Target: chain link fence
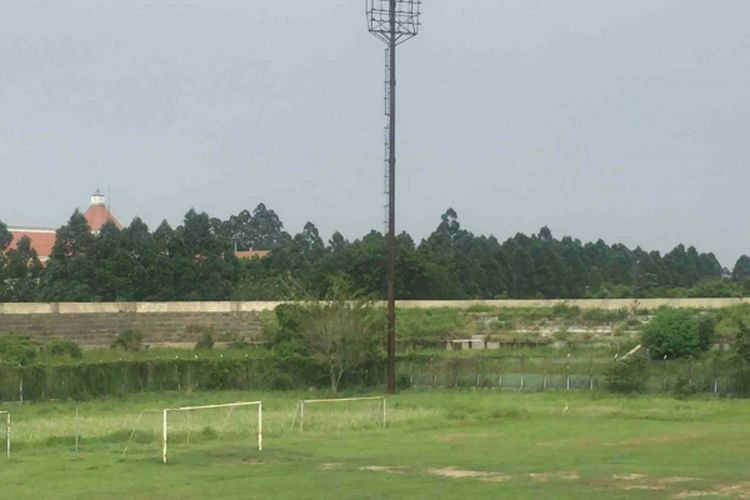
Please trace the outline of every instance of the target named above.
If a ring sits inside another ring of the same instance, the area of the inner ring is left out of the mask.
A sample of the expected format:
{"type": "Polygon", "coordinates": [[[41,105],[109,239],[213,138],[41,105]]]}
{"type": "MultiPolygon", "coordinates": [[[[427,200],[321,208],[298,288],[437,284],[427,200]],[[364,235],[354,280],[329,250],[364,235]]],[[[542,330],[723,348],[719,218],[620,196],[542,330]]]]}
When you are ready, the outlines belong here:
{"type": "MultiPolygon", "coordinates": [[[[435,356],[426,359],[413,357],[399,362],[399,374],[401,381],[415,388],[450,388],[455,387],[472,388],[489,388],[520,391],[570,390],[600,391],[609,389],[608,377],[609,369],[618,361],[599,358],[503,356],[499,357],[463,357],[435,356]]],[[[683,360],[645,361],[634,375],[640,378],[641,393],[671,393],[680,389],[696,393],[735,394],[744,392],[738,385],[748,370],[739,367],[732,359],[713,358],[706,360],[683,360]]]]}

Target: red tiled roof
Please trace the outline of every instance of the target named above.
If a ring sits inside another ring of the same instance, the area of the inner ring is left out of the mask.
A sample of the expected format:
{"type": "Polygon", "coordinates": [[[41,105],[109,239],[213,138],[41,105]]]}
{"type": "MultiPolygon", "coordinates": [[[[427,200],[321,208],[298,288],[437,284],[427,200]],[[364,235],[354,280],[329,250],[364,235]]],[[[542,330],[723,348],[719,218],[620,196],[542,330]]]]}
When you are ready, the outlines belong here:
{"type": "Polygon", "coordinates": [[[270,252],[266,250],[249,250],[247,251],[236,251],[235,255],[238,259],[245,260],[249,260],[255,258],[264,258],[268,256],[270,252]]]}
{"type": "Polygon", "coordinates": [[[85,213],[84,216],[92,232],[97,232],[110,220],[118,229],[122,229],[122,226],[116,218],[110,212],[105,205],[99,204],[91,204],[85,213]]]}
{"type": "Polygon", "coordinates": [[[31,242],[31,246],[37,253],[42,262],[48,259],[56,240],[56,231],[52,229],[18,228],[9,228],[9,232],[13,235],[13,239],[8,249],[15,249],[20,239],[25,236],[29,238],[31,242]]]}

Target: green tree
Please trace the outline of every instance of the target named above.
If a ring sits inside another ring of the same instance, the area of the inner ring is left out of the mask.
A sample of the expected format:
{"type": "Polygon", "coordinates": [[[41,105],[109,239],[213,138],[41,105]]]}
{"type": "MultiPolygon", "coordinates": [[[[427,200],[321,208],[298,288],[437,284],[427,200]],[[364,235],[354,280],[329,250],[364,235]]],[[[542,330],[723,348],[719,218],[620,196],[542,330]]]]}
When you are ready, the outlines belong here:
{"type": "Polygon", "coordinates": [[[709,349],[714,331],[714,324],[712,319],[688,310],[663,307],[656,312],[653,318],[644,328],[642,335],[643,342],[653,359],[661,359],[665,357],[673,359],[699,355],[709,349]]]}
{"type": "Polygon", "coordinates": [[[383,326],[383,310],[351,290],[351,284],[342,279],[336,279],[333,283],[327,300],[308,303],[305,307],[305,314],[301,317],[300,330],[304,335],[307,350],[313,359],[325,367],[332,391],[337,391],[345,374],[354,373],[367,367],[377,367],[380,363],[383,326]]]}
{"type": "Polygon", "coordinates": [[[31,242],[28,237],[24,236],[19,239],[15,248],[7,252],[4,258],[4,272],[0,272],[0,300],[12,302],[31,302],[38,300],[39,284],[44,269],[35,250],[31,246],[31,242]]]}
{"type": "Polygon", "coordinates": [[[8,248],[11,243],[13,239],[12,235],[9,231],[6,224],[0,221],[0,254],[4,252],[8,248]]]}
{"type": "Polygon", "coordinates": [[[734,267],[732,271],[732,279],[735,281],[746,281],[750,280],[750,256],[746,255],[742,255],[736,262],[734,267]]]}
{"type": "Polygon", "coordinates": [[[44,286],[44,295],[47,300],[58,301],[95,301],[100,299],[95,293],[97,272],[96,251],[96,240],[90,229],[84,216],[77,209],[66,224],[57,231],[56,238],[45,273],[44,286]]]}

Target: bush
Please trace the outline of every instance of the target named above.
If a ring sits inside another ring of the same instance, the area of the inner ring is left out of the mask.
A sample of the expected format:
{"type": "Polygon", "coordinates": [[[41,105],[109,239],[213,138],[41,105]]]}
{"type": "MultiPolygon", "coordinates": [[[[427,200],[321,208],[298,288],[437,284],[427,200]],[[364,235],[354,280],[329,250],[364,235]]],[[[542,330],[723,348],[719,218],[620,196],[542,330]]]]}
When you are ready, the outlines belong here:
{"type": "Polygon", "coordinates": [[[616,360],[606,369],[605,376],[609,389],[615,392],[626,393],[632,393],[643,392],[645,386],[647,362],[646,357],[638,353],[627,358],[616,360]]]}
{"type": "Polygon", "coordinates": [[[211,333],[207,332],[202,332],[199,336],[195,346],[195,350],[209,350],[213,348],[214,342],[211,333]]]}
{"type": "Polygon", "coordinates": [[[142,335],[139,331],[125,330],[119,334],[112,346],[111,347],[133,352],[141,350],[142,344],[142,335]]]}
{"type": "Polygon", "coordinates": [[[650,323],[645,326],[642,336],[643,343],[649,350],[652,359],[661,359],[666,357],[670,359],[694,357],[699,355],[710,347],[714,331],[715,323],[712,317],[687,310],[662,307],[656,313],[650,323]]]}
{"type": "Polygon", "coordinates": [[[685,399],[691,396],[693,396],[701,392],[701,388],[699,384],[692,382],[688,377],[680,376],[676,381],[673,390],[674,394],[677,399],[685,399]]]}
{"type": "Polygon", "coordinates": [[[622,308],[617,310],[597,309],[588,309],[583,312],[583,318],[585,322],[596,324],[603,324],[626,320],[628,317],[628,310],[622,308]]]}
{"type": "Polygon", "coordinates": [[[581,311],[579,307],[575,306],[570,306],[565,303],[560,303],[553,306],[552,311],[554,318],[563,319],[573,319],[577,318],[581,315],[581,311]]]}
{"type": "Polygon", "coordinates": [[[26,365],[33,363],[40,349],[40,345],[29,337],[13,333],[8,333],[0,335],[0,361],[7,363],[26,365]]]}
{"type": "Polygon", "coordinates": [[[74,359],[81,359],[83,355],[82,349],[74,342],[66,340],[54,339],[46,344],[44,348],[47,353],[54,356],[68,357],[74,359]]]}

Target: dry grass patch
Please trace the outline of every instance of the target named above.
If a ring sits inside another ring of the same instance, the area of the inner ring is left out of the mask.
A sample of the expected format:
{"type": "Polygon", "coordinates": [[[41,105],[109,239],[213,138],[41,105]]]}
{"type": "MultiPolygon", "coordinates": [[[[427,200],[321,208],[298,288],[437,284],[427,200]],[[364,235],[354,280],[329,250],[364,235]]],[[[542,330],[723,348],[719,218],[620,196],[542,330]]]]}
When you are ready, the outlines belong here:
{"type": "Polygon", "coordinates": [[[576,471],[557,471],[559,472],[545,473],[528,473],[529,477],[533,479],[538,481],[545,482],[551,480],[559,480],[568,481],[579,480],[581,475],[576,471]]]}
{"type": "Polygon", "coordinates": [[[707,497],[713,496],[716,497],[720,497],[744,499],[750,499],[750,482],[742,482],[738,483],[719,486],[706,490],[687,490],[675,494],[670,498],[681,499],[707,497]]]}

